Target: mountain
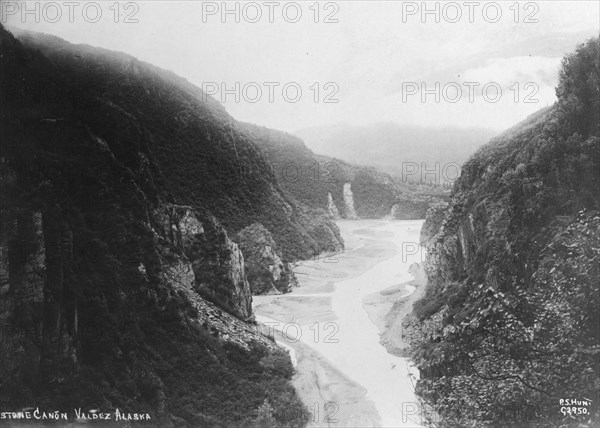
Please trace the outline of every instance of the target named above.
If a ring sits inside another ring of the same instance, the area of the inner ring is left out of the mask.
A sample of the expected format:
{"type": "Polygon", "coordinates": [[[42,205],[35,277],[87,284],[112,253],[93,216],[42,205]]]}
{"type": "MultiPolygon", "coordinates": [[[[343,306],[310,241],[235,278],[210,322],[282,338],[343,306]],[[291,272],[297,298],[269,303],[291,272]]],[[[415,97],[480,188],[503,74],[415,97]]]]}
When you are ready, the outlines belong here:
{"type": "Polygon", "coordinates": [[[400,179],[379,171],[372,167],[359,166],[334,158],[317,154],[310,150],[300,138],[290,134],[250,124],[243,124],[246,131],[258,141],[265,157],[271,165],[275,175],[284,189],[304,204],[319,212],[327,213],[333,217],[352,218],[372,218],[417,219],[424,218],[427,211],[431,206],[447,200],[449,195],[449,189],[442,185],[404,182],[400,179]]]}
{"type": "Polygon", "coordinates": [[[433,407],[447,425],[472,426],[501,421],[507,424],[541,423],[545,426],[597,426],[599,420],[600,366],[600,193],[600,51],[598,38],[592,38],[563,60],[555,105],[538,112],[478,150],[463,166],[463,174],[454,186],[449,206],[441,217],[439,209],[430,211],[422,239],[428,248],[426,266],[428,277],[426,296],[414,305],[413,356],[421,372],[418,391],[433,407]],[[561,413],[561,398],[587,401],[584,414],[561,413]]]}
{"type": "MultiPolygon", "coordinates": [[[[114,150],[120,151],[128,167],[136,168],[141,163],[136,153],[144,144],[152,155],[160,174],[160,179],[172,194],[174,202],[184,205],[201,205],[217,217],[224,227],[233,234],[257,222],[266,227],[280,246],[286,260],[311,248],[338,249],[342,244],[336,225],[308,210],[281,188],[261,154],[257,141],[245,133],[243,127],[229,115],[217,101],[183,79],[170,72],[140,61],[127,55],[84,45],[73,45],[55,37],[18,30],[14,30],[20,41],[32,49],[40,49],[69,84],[57,90],[58,96],[67,95],[79,105],[74,106],[90,128],[114,150]],[[120,143],[125,137],[131,139],[130,153],[120,143]]],[[[25,91],[38,89],[26,87],[25,91]]]]}
{"type": "Polygon", "coordinates": [[[287,274],[288,261],[315,248],[336,250],[343,245],[337,228],[328,217],[301,203],[280,185],[256,140],[215,101],[178,76],[123,54],[83,45],[73,45],[53,36],[18,31],[18,39],[0,26],[0,63],[2,75],[0,218],[0,318],[4,343],[0,351],[0,400],[14,410],[33,407],[71,412],[75,409],[148,413],[151,426],[302,426],[308,417],[290,382],[293,370],[289,356],[253,324],[251,274],[263,263],[273,263],[287,274]],[[250,252],[269,250],[263,259],[250,254],[248,267],[238,241],[250,252]]]}
{"type": "Polygon", "coordinates": [[[437,128],[428,128],[390,123],[381,123],[365,127],[337,125],[309,128],[297,131],[296,135],[302,138],[311,149],[318,153],[338,158],[348,162],[375,167],[389,174],[399,177],[405,182],[416,182],[453,183],[457,177],[459,167],[481,146],[492,138],[495,133],[485,129],[437,128]]]}

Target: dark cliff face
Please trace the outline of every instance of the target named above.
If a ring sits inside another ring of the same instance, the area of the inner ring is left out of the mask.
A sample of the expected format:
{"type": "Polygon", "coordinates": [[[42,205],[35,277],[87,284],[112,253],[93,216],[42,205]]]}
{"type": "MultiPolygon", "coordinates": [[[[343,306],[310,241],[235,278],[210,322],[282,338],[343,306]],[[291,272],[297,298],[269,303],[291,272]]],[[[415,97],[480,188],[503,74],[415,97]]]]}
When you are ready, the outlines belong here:
{"type": "MultiPolygon", "coordinates": [[[[151,413],[153,426],[229,426],[252,420],[252,413],[268,399],[279,424],[301,424],[303,416],[283,410],[302,407],[288,381],[293,372],[289,358],[246,321],[252,319],[250,286],[247,281],[242,253],[221,224],[221,218],[209,210],[219,202],[235,213],[222,219],[232,223],[247,203],[250,216],[259,216],[249,199],[234,199],[235,182],[222,184],[224,178],[204,173],[216,192],[203,194],[203,187],[193,187],[189,179],[200,170],[184,171],[192,166],[181,159],[198,160],[194,146],[211,153],[208,136],[184,147],[184,132],[196,133],[199,127],[216,138],[225,113],[211,102],[192,104],[197,90],[172,75],[119,54],[83,47],[73,47],[58,39],[44,37],[25,46],[0,27],[2,80],[1,145],[0,318],[3,333],[0,397],[15,410],[38,405],[47,409],[117,409],[151,413]],[[112,91],[113,82],[119,82],[119,91],[132,90],[137,96],[112,91]],[[181,175],[174,173],[178,161],[181,175]]],[[[285,199],[272,176],[261,169],[240,186],[258,184],[264,201],[285,199]]],[[[258,168],[267,168],[252,145],[238,143],[238,154],[254,161],[258,168]]],[[[282,214],[290,228],[300,228],[291,209],[282,214]]],[[[234,155],[228,168],[239,169],[242,163],[234,155]]]]}
{"type": "Polygon", "coordinates": [[[237,239],[245,257],[246,270],[248,274],[248,278],[253,294],[278,293],[286,293],[291,291],[298,283],[289,263],[282,261],[280,252],[278,251],[277,246],[268,230],[264,228],[261,224],[254,224],[244,229],[238,234],[237,239]]]}
{"type": "Polygon", "coordinates": [[[176,278],[180,278],[192,289],[205,298],[221,306],[229,312],[244,320],[252,319],[252,299],[250,287],[246,275],[244,257],[238,245],[229,239],[227,233],[215,219],[209,216],[204,222],[199,221],[199,216],[191,207],[168,205],[162,205],[154,213],[159,223],[160,235],[167,237],[170,244],[174,246],[182,253],[174,267],[169,266],[170,271],[167,275],[171,274],[176,278]]]}
{"type": "MultiPolygon", "coordinates": [[[[425,333],[415,347],[414,355],[422,375],[418,389],[450,424],[505,420],[516,424],[530,420],[560,423],[563,417],[555,406],[562,396],[597,397],[600,354],[596,348],[600,340],[598,251],[600,240],[600,199],[599,195],[600,141],[597,122],[600,99],[600,54],[597,37],[564,60],[556,106],[542,110],[482,148],[465,164],[440,227],[440,216],[431,214],[425,226],[428,246],[427,269],[429,283],[426,297],[415,305],[415,313],[422,322],[425,333]],[[468,403],[476,403],[470,412],[463,412],[468,403]]],[[[595,404],[589,410],[598,421],[598,409],[595,404]]]]}
{"type": "Polygon", "coordinates": [[[69,101],[88,128],[110,145],[111,150],[122,154],[127,166],[132,168],[139,162],[134,152],[142,146],[152,154],[155,167],[160,171],[160,182],[169,190],[176,204],[195,206],[201,201],[202,207],[210,212],[233,234],[258,221],[269,230],[280,247],[285,259],[296,260],[298,254],[308,253],[318,246],[324,250],[339,248],[342,244],[337,227],[326,218],[307,215],[306,208],[280,186],[270,164],[265,160],[259,143],[215,100],[181,77],[124,54],[83,45],[73,45],[58,38],[19,30],[16,34],[22,43],[32,49],[39,49],[68,84],[59,88],[59,94],[70,93],[69,101]],[[316,231],[323,228],[332,230],[327,237],[330,241],[321,241],[316,231]]]}
{"type": "Polygon", "coordinates": [[[426,248],[430,246],[435,240],[436,235],[440,232],[446,213],[448,206],[446,203],[441,203],[433,206],[427,210],[425,221],[421,230],[420,237],[420,244],[426,248]]]}

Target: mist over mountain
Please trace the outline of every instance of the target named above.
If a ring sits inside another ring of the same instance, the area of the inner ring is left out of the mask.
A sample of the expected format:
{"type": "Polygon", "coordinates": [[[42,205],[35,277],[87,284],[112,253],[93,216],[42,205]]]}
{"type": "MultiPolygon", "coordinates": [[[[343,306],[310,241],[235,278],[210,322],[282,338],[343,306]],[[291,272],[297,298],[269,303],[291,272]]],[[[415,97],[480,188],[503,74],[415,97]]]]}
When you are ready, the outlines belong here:
{"type": "Polygon", "coordinates": [[[382,123],[361,127],[343,124],[302,129],[294,133],[305,141],[307,146],[317,153],[341,159],[348,162],[376,167],[389,174],[399,177],[405,181],[417,182],[453,182],[457,177],[457,170],[478,148],[490,140],[497,133],[491,130],[472,128],[429,128],[391,123],[382,123]],[[422,163],[426,164],[424,169],[422,163]]]}
{"type": "Polygon", "coordinates": [[[287,133],[249,124],[243,124],[249,134],[255,136],[281,185],[285,189],[298,200],[311,208],[327,213],[333,218],[351,218],[374,219],[384,218],[400,220],[417,219],[424,218],[427,211],[431,206],[447,200],[449,195],[449,188],[439,185],[420,183],[410,183],[385,173],[375,168],[346,162],[336,158],[313,153],[300,138],[287,133]]]}

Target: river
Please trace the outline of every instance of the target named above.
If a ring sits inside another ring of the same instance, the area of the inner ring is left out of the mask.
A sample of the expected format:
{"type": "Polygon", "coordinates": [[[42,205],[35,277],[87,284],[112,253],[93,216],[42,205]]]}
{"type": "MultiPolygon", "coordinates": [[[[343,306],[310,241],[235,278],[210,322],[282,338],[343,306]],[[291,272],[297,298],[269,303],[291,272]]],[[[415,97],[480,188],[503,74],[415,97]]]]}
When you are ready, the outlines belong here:
{"type": "MultiPolygon", "coordinates": [[[[364,400],[373,404],[376,416],[359,415],[361,409],[345,409],[345,420],[333,419],[349,425],[327,423],[323,426],[347,426],[366,422],[371,426],[398,427],[421,426],[418,403],[414,393],[414,384],[418,378],[418,372],[407,359],[390,354],[380,343],[380,332],[363,307],[364,297],[410,280],[409,265],[423,260],[418,245],[422,221],[343,220],[338,223],[347,248],[344,252],[300,263],[294,269],[301,284],[292,293],[276,296],[254,296],[254,307],[258,322],[269,322],[280,332],[278,341],[291,351],[295,365],[302,345],[313,351],[304,358],[316,359],[307,371],[314,370],[316,363],[323,365],[321,358],[364,390],[364,400]]],[[[338,382],[321,369],[319,373],[298,374],[307,378],[320,376],[320,380],[316,382],[321,398],[326,396],[338,382]]],[[[340,402],[336,404],[336,411],[343,406],[352,406],[354,401],[348,399],[343,393],[335,392],[340,402]]],[[[313,396],[304,382],[302,388],[306,397],[313,396]]],[[[414,287],[406,286],[404,296],[414,291],[414,287]]],[[[322,426],[315,420],[314,426],[322,426]]],[[[332,408],[324,409],[333,413],[332,408]]]]}

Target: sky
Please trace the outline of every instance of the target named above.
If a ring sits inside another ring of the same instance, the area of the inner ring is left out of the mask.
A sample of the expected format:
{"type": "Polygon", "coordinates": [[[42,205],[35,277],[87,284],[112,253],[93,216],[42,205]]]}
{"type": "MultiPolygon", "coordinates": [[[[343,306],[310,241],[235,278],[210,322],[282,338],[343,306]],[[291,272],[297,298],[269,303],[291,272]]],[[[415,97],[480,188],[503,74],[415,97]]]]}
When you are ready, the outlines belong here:
{"type": "Polygon", "coordinates": [[[97,1],[16,2],[0,0],[1,22],[7,25],[56,35],[73,43],[83,43],[123,52],[181,75],[219,100],[236,119],[291,132],[306,128],[345,124],[362,127],[384,122],[432,127],[488,128],[499,132],[555,101],[555,89],[562,57],[600,31],[600,2],[594,1],[458,1],[454,2],[366,1],[259,1],[255,2],[167,1],[97,1]]]}

